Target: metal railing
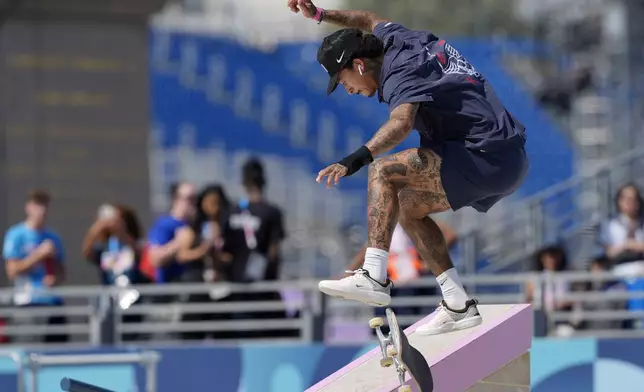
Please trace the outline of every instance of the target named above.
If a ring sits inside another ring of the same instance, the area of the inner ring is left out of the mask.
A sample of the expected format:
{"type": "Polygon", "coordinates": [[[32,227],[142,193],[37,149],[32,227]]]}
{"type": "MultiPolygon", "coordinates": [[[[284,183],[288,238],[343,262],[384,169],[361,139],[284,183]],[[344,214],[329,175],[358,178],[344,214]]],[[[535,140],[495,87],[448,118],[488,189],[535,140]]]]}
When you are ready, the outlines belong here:
{"type": "Polygon", "coordinates": [[[477,260],[488,258],[493,261],[479,272],[490,273],[523,263],[530,258],[535,251],[555,241],[575,243],[570,249],[569,259],[583,264],[593,252],[590,248],[597,243],[591,232],[597,225],[606,220],[614,213],[614,200],[616,189],[630,181],[644,186],[644,177],[637,176],[644,171],[644,151],[637,149],[628,152],[590,170],[583,174],[544,190],[527,199],[508,205],[502,219],[488,219],[482,216],[478,225],[460,237],[461,246],[473,248],[462,255],[466,270],[473,271],[477,260]]]}
{"type": "MultiPolygon", "coordinates": [[[[317,281],[281,281],[245,285],[233,284],[214,284],[151,285],[127,287],[139,291],[140,300],[129,307],[117,302],[124,289],[99,287],[70,287],[53,290],[65,300],[65,306],[5,308],[1,314],[7,324],[0,332],[10,341],[5,347],[40,347],[45,345],[86,346],[134,344],[170,344],[198,340],[208,340],[220,343],[236,343],[250,341],[294,342],[333,341],[329,334],[330,329],[353,339],[353,333],[365,326],[364,320],[374,315],[374,308],[357,303],[323,296],[317,289],[317,281]],[[109,311],[98,311],[97,298],[111,304],[109,311]],[[51,326],[51,317],[67,317],[66,322],[51,326]],[[69,339],[46,339],[52,335],[65,335],[69,339]],[[23,317],[30,317],[31,323],[25,323],[23,317]],[[343,329],[337,325],[352,326],[343,329]],[[203,302],[190,302],[196,298],[203,302]]],[[[609,320],[614,322],[608,329],[614,337],[641,333],[622,329],[620,321],[629,320],[635,323],[644,318],[642,311],[628,312],[625,303],[630,300],[644,299],[644,292],[606,291],[586,287],[598,282],[623,282],[624,278],[608,273],[604,274],[573,272],[550,276],[533,273],[463,276],[462,280],[468,291],[483,304],[516,303],[525,302],[526,283],[533,282],[535,310],[545,312],[549,321],[549,331],[553,333],[564,320],[574,327],[593,320],[609,320]],[[568,310],[545,307],[542,299],[553,286],[569,288],[552,294],[571,304],[568,310]]],[[[424,278],[396,288],[407,291],[394,293],[391,307],[416,310],[401,312],[401,323],[410,324],[432,311],[441,299],[435,278],[424,278]]],[[[605,328],[601,326],[579,328],[580,334],[593,334],[593,328],[605,328]]],[[[10,289],[0,290],[0,296],[12,294],[10,289]]]]}
{"type": "MultiPolygon", "coordinates": [[[[31,391],[39,391],[39,371],[44,367],[84,365],[138,364],[145,369],[145,392],[157,392],[157,364],[160,358],[159,354],[153,351],[147,351],[138,353],[108,354],[88,354],[66,355],[53,355],[31,354],[28,359],[28,364],[30,371],[30,383],[31,391]]],[[[19,384],[23,381],[20,377],[19,384]]]]}
{"type": "MultiPolygon", "coordinates": [[[[51,294],[62,297],[65,306],[7,307],[0,309],[0,315],[6,322],[0,333],[10,340],[8,346],[35,347],[51,343],[68,345],[95,346],[106,343],[116,344],[138,342],[181,341],[188,334],[203,333],[209,335],[203,338],[216,338],[219,332],[226,333],[237,332],[237,336],[256,335],[258,331],[285,331],[283,340],[296,341],[313,341],[312,330],[313,318],[321,314],[320,295],[313,295],[316,284],[309,282],[277,282],[246,285],[234,284],[192,284],[131,286],[126,288],[92,286],[82,287],[67,287],[51,290],[51,294]],[[132,291],[138,292],[139,301],[131,305],[118,301],[124,294],[132,291]],[[56,318],[60,321],[55,323],[50,322],[56,318]]],[[[12,289],[2,289],[0,293],[0,298],[12,298],[12,289]]]]}

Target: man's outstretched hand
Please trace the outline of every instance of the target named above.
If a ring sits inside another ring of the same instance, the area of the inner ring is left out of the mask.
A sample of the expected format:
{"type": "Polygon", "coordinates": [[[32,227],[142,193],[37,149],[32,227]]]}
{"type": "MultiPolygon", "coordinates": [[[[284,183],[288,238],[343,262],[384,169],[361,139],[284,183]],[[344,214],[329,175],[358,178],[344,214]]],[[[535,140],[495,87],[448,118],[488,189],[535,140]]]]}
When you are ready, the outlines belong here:
{"type": "Polygon", "coordinates": [[[292,12],[297,13],[301,12],[304,17],[312,19],[316,15],[317,9],[315,5],[313,4],[311,0],[288,0],[288,6],[292,12]]]}
{"type": "Polygon", "coordinates": [[[319,172],[316,181],[320,184],[324,179],[324,177],[327,177],[327,181],[326,187],[329,188],[333,186],[333,185],[337,185],[341,177],[347,176],[348,168],[339,163],[335,163],[327,167],[319,172]]]}

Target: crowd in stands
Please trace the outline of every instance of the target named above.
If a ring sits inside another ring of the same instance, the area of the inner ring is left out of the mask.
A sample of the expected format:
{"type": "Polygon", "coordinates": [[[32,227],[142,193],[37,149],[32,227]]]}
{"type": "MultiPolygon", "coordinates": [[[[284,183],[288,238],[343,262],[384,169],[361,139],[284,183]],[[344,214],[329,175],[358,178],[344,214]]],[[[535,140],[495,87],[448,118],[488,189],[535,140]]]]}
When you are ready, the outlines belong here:
{"type": "MultiPolygon", "coordinates": [[[[538,251],[534,258],[533,271],[538,271],[551,279],[544,279],[546,286],[541,288],[541,303],[545,312],[570,312],[569,320],[553,322],[558,327],[555,331],[564,335],[569,333],[571,328],[577,330],[603,330],[641,328],[641,321],[636,318],[618,318],[591,319],[583,317],[583,313],[603,311],[640,311],[644,309],[644,299],[592,301],[572,301],[565,295],[577,292],[644,291],[644,201],[636,184],[629,183],[622,186],[615,196],[615,216],[601,224],[598,230],[597,242],[602,251],[588,263],[588,270],[592,273],[600,273],[613,272],[615,279],[590,281],[570,284],[563,280],[556,279],[556,272],[569,270],[568,258],[564,247],[556,245],[547,247],[538,251]]],[[[526,286],[526,300],[531,302],[535,301],[535,286],[529,282],[526,286]]]]}
{"type": "MultiPolygon", "coordinates": [[[[144,296],[128,286],[151,284],[219,282],[244,283],[279,279],[281,263],[280,246],[286,235],[281,209],[264,199],[265,178],[261,162],[251,158],[242,168],[244,197],[232,202],[221,185],[211,184],[200,190],[188,182],[177,183],[170,188],[171,206],[167,214],[158,217],[146,232],[133,209],[125,205],[107,203],[98,208],[96,219],[87,230],[81,249],[83,257],[96,268],[102,284],[122,288],[119,298],[101,298],[97,306],[106,311],[118,306],[125,309],[135,303],[170,304],[184,303],[201,304],[231,301],[282,301],[280,292],[234,293],[213,290],[209,293],[181,295],[144,296]]],[[[634,184],[626,184],[616,193],[616,216],[601,224],[597,239],[603,251],[589,263],[588,270],[593,273],[611,271],[615,272],[615,279],[571,284],[564,280],[543,279],[538,291],[532,281],[525,284],[525,299],[530,302],[538,301],[546,312],[570,312],[568,320],[555,322],[555,329],[564,335],[569,329],[582,330],[640,328],[639,320],[615,319],[598,320],[579,317],[586,312],[644,309],[644,299],[578,302],[567,298],[568,293],[594,291],[644,291],[644,204],[639,190],[634,184]]],[[[5,232],[2,256],[6,273],[13,286],[13,306],[20,308],[49,308],[61,306],[64,301],[47,290],[65,282],[66,249],[59,236],[45,224],[50,198],[48,193],[38,190],[30,193],[25,204],[26,219],[5,232]]],[[[434,289],[404,287],[405,282],[428,275],[411,241],[400,227],[396,227],[391,245],[389,274],[398,286],[394,295],[419,296],[435,295],[434,289]]],[[[563,246],[554,245],[542,249],[535,255],[533,269],[547,277],[556,277],[557,272],[569,270],[568,254],[563,246]]],[[[284,311],[268,311],[263,313],[188,312],[179,316],[182,322],[253,319],[285,319],[290,316],[284,311]]],[[[296,336],[296,329],[253,332],[179,332],[172,336],[189,340],[204,339],[296,336]]],[[[11,325],[65,325],[66,317],[43,315],[12,317],[11,325]]],[[[398,314],[415,315],[428,314],[433,308],[429,303],[426,308],[413,307],[397,308],[398,314]]],[[[439,222],[449,249],[457,242],[457,236],[446,224],[439,222]]],[[[43,335],[44,342],[65,342],[68,336],[60,332],[43,335]]],[[[123,323],[137,323],[151,320],[135,313],[123,316],[123,323]]],[[[362,264],[364,252],[360,250],[348,269],[356,269],[362,264]]],[[[11,342],[34,341],[32,336],[16,336],[11,342]]],[[[143,332],[124,336],[124,340],[140,340],[143,332]]]]}
{"type": "MultiPolygon", "coordinates": [[[[144,284],[223,282],[243,283],[278,279],[281,264],[280,245],[286,234],[281,210],[264,199],[265,178],[262,163],[256,159],[249,159],[241,168],[245,193],[239,201],[231,202],[222,186],[217,184],[209,185],[200,190],[188,182],[177,183],[170,188],[171,208],[166,214],[157,218],[146,233],[133,209],[125,205],[107,203],[99,207],[95,222],[88,228],[82,244],[82,256],[97,269],[102,284],[122,288],[120,297],[96,304],[101,308],[109,310],[115,306],[126,308],[135,303],[207,303],[215,301],[252,301],[258,298],[280,300],[280,294],[276,292],[249,294],[211,293],[183,295],[143,296],[128,286],[144,284]]],[[[14,288],[13,305],[19,307],[49,307],[62,305],[64,300],[52,294],[49,288],[61,285],[64,281],[65,263],[65,248],[58,235],[45,223],[51,195],[38,189],[28,196],[25,206],[26,219],[8,229],[5,235],[2,255],[7,275],[14,288]]],[[[243,314],[209,314],[190,313],[180,316],[185,321],[190,321],[244,318],[243,314]]],[[[65,317],[50,317],[40,321],[33,318],[13,317],[11,324],[47,325],[66,324],[65,317]]],[[[253,313],[253,318],[286,318],[286,312],[253,313]]],[[[180,335],[186,339],[202,339],[216,336],[212,334],[187,332],[180,335]]],[[[67,341],[66,334],[59,333],[43,338],[47,342],[67,341]]],[[[139,315],[127,315],[122,322],[140,322],[144,318],[139,315]]],[[[288,336],[293,331],[274,331],[279,336],[288,336]]],[[[238,332],[234,337],[246,336],[238,332]]]]}

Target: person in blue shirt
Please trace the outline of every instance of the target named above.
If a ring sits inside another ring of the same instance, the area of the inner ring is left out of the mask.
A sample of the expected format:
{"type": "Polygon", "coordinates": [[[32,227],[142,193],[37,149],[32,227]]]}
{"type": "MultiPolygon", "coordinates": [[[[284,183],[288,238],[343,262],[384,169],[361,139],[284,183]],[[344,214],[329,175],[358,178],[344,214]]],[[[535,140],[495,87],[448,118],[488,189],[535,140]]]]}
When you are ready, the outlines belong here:
{"type": "Polygon", "coordinates": [[[186,226],[195,213],[197,192],[195,186],[189,183],[183,182],[172,186],[170,191],[172,200],[172,206],[169,214],[159,217],[154,223],[149,231],[147,240],[148,244],[148,255],[150,262],[155,269],[155,281],[158,283],[167,283],[179,281],[185,269],[185,264],[181,263],[177,260],[177,253],[180,249],[180,242],[176,237],[177,231],[186,226]]]}
{"type": "MultiPolygon", "coordinates": [[[[51,293],[50,289],[62,282],[64,275],[64,261],[65,255],[62,243],[59,236],[53,231],[46,227],[46,218],[51,197],[45,191],[32,191],[29,196],[25,206],[26,218],[23,222],[10,227],[4,236],[3,251],[3,259],[8,278],[12,281],[14,289],[13,301],[15,306],[24,307],[62,306],[62,299],[51,293]]],[[[67,339],[67,335],[50,334],[44,337],[46,342],[61,342],[67,339]]],[[[65,317],[50,317],[46,319],[48,324],[65,324],[65,317]]]]}
{"type": "Polygon", "coordinates": [[[444,298],[435,317],[417,331],[427,334],[437,334],[479,325],[482,321],[475,299],[469,298],[452,263],[442,233],[429,214],[470,206],[483,213],[520,186],[529,167],[524,147],[526,138],[525,129],[505,108],[487,80],[455,47],[428,31],[414,31],[366,11],[323,10],[308,0],[288,0],[288,7],[293,11],[320,22],[325,21],[345,27],[324,39],[318,51],[318,61],[330,77],[327,93],[332,93],[340,83],[348,93],[377,98],[389,106],[390,118],[367,143],[350,155],[320,171],[316,180],[330,187],[364,167],[369,166],[367,201],[368,246],[363,266],[345,279],[321,281],[318,288],[324,293],[383,307],[390,303],[391,282],[387,276],[388,253],[394,228],[398,221],[414,242],[417,250],[437,279],[444,298]],[[387,153],[408,137],[414,128],[419,134],[419,147],[392,154],[374,161],[374,157],[387,153]]]}

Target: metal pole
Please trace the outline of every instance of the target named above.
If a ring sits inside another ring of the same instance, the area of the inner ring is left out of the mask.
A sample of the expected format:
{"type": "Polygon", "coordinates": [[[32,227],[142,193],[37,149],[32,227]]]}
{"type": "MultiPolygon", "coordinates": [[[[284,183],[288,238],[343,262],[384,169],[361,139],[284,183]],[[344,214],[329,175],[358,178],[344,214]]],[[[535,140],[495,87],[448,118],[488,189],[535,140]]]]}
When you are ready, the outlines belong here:
{"type": "Polygon", "coordinates": [[[144,353],[146,360],[146,392],[157,392],[157,364],[159,360],[159,355],[155,352],[152,351],[144,353]]]}
{"type": "Polygon", "coordinates": [[[30,376],[31,378],[31,391],[34,392],[38,392],[38,377],[39,365],[37,361],[37,355],[35,354],[31,354],[29,358],[31,374],[30,376]]]}
{"type": "MultiPolygon", "coordinates": [[[[18,379],[17,386],[17,391],[20,392],[24,392],[25,390],[24,368],[22,358],[19,353],[13,353],[12,352],[11,357],[16,364],[17,366],[17,375],[18,379]]],[[[36,392],[38,391],[33,391],[36,392]]]]}
{"type": "Polygon", "coordinates": [[[109,317],[111,317],[111,330],[112,328],[111,339],[112,337],[111,343],[115,345],[120,345],[123,341],[122,336],[120,331],[123,317],[122,318],[123,313],[118,302],[118,296],[114,292],[110,292],[108,297],[110,302],[109,313],[109,317]]]}
{"type": "Polygon", "coordinates": [[[318,291],[311,291],[311,302],[312,314],[311,323],[308,327],[312,330],[312,340],[316,342],[324,342],[325,328],[327,296],[318,291]]]}
{"type": "MultiPolygon", "coordinates": [[[[464,268],[465,270],[465,274],[469,276],[476,274],[476,234],[473,232],[469,232],[463,240],[463,255],[465,262],[464,268]]],[[[476,292],[476,284],[472,283],[472,284],[468,286],[468,290],[473,293],[476,292]]]]}
{"type": "Polygon", "coordinates": [[[305,308],[300,310],[302,321],[300,328],[300,338],[305,342],[310,343],[313,341],[314,331],[313,332],[314,325],[314,321],[315,317],[313,315],[313,311],[309,308],[305,308]]]}
{"type": "Polygon", "coordinates": [[[145,390],[147,392],[156,392],[157,387],[156,378],[156,366],[160,358],[159,354],[153,351],[148,351],[141,353],[103,354],[54,355],[43,355],[31,354],[29,359],[32,372],[31,386],[33,391],[38,391],[37,371],[42,366],[96,365],[123,364],[131,363],[136,364],[145,368],[147,376],[145,390]]]}
{"type": "Polygon", "coordinates": [[[105,303],[104,302],[104,295],[100,295],[91,299],[95,300],[94,301],[94,308],[89,318],[89,323],[90,329],[89,333],[90,341],[90,345],[96,347],[106,343],[103,339],[101,324],[103,319],[105,303]]]}
{"type": "Polygon", "coordinates": [[[531,208],[532,212],[532,216],[534,235],[534,249],[538,249],[543,246],[545,229],[544,225],[545,221],[544,220],[543,211],[541,203],[534,203],[531,208]]]}

